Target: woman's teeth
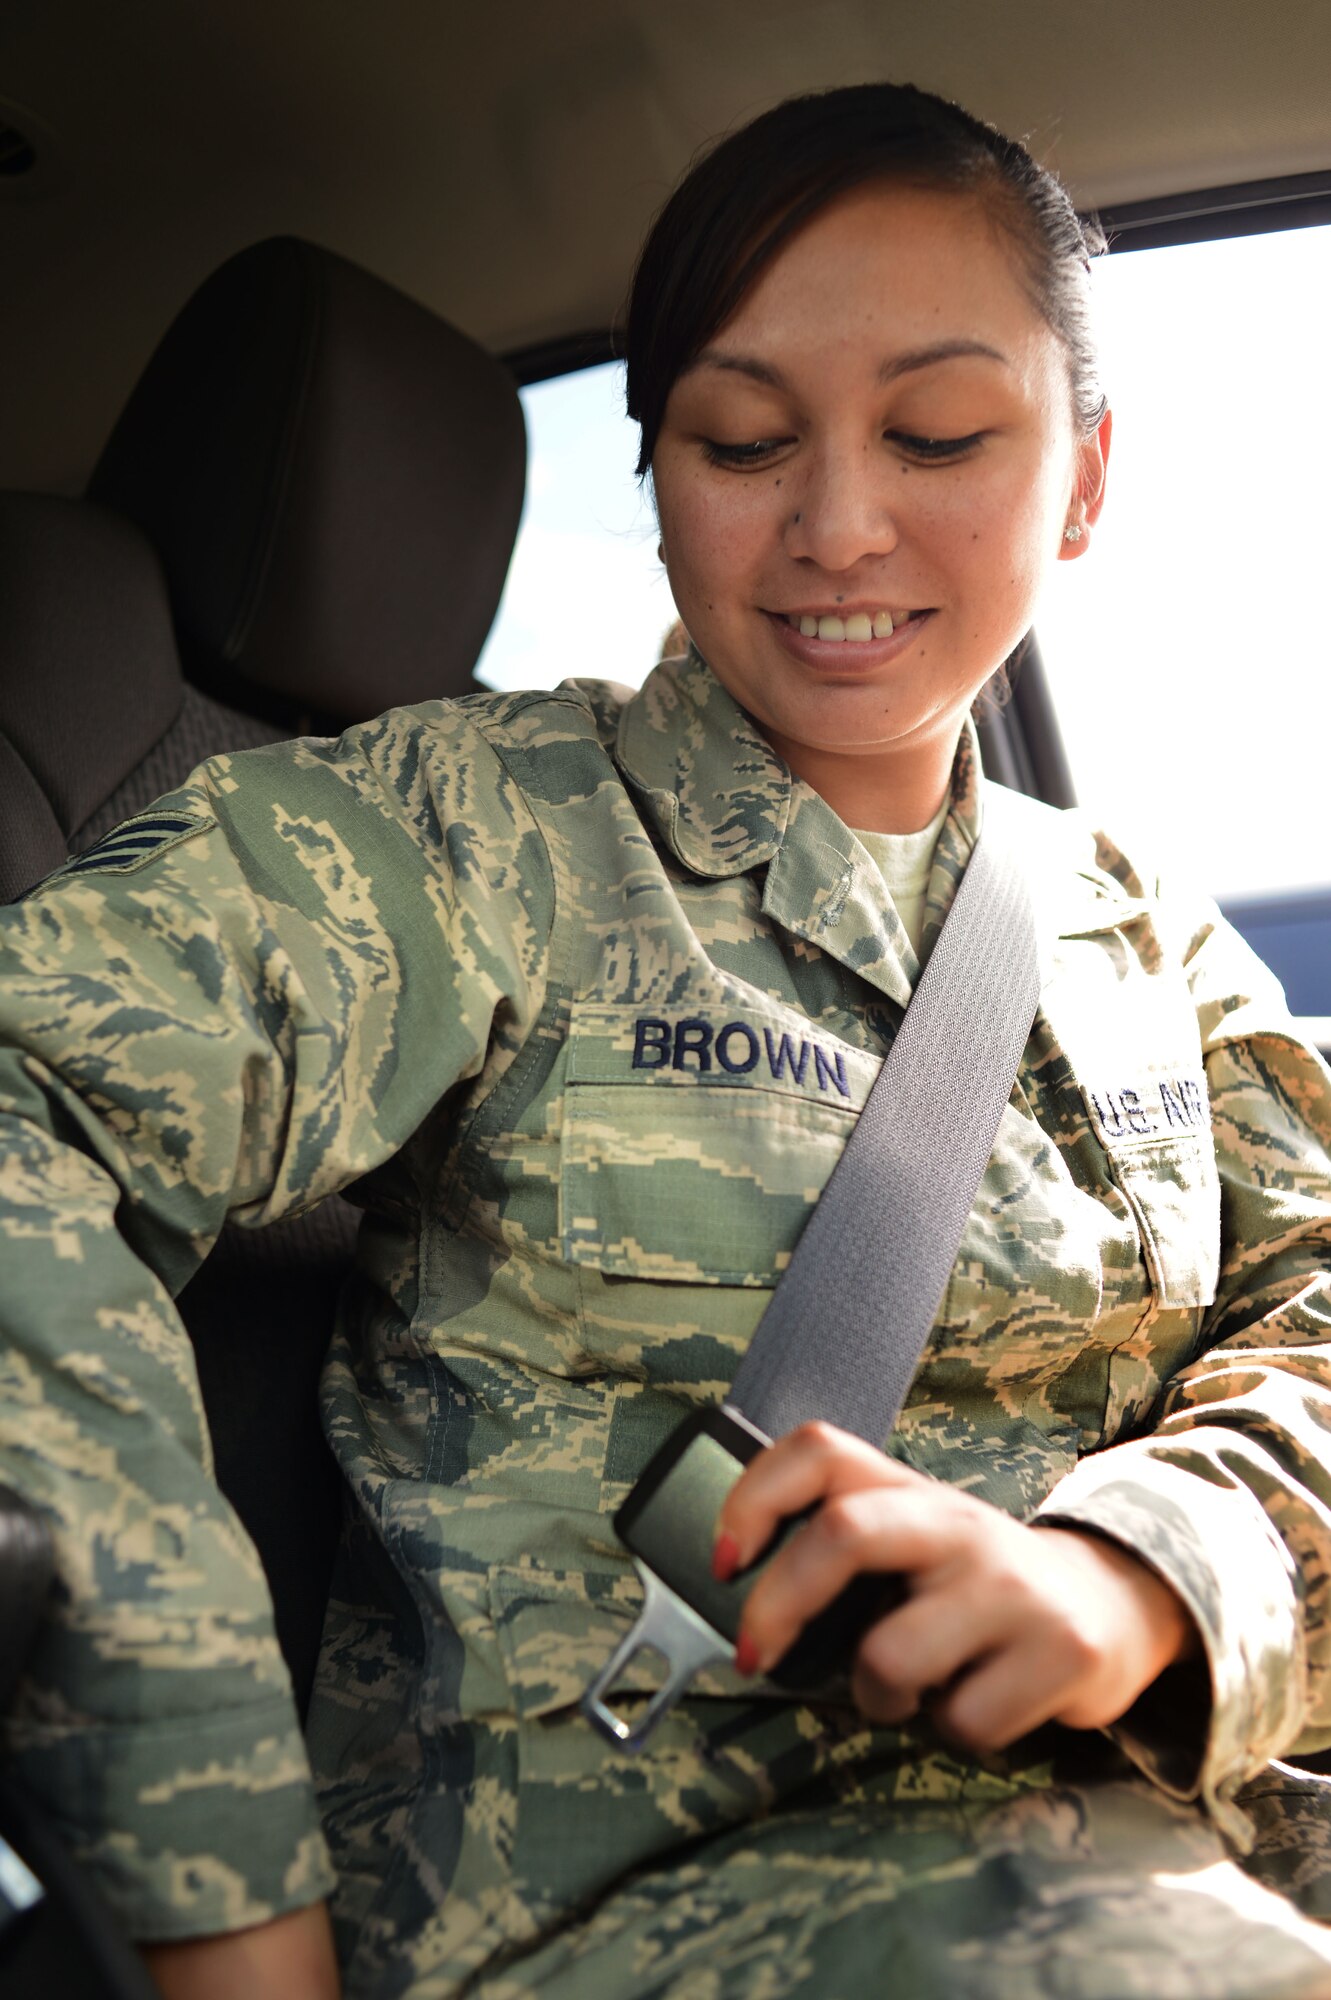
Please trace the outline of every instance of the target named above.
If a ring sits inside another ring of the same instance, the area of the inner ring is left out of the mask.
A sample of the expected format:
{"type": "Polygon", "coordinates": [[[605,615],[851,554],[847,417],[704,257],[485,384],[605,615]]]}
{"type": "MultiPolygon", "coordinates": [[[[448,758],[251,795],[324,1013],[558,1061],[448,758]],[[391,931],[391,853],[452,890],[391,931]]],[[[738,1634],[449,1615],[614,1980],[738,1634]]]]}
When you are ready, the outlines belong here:
{"type": "Polygon", "coordinates": [[[861,612],[844,619],[836,615],[790,617],[787,621],[806,637],[816,637],[821,640],[859,642],[890,637],[894,629],[893,617],[886,611],[878,611],[871,617],[861,612]]]}

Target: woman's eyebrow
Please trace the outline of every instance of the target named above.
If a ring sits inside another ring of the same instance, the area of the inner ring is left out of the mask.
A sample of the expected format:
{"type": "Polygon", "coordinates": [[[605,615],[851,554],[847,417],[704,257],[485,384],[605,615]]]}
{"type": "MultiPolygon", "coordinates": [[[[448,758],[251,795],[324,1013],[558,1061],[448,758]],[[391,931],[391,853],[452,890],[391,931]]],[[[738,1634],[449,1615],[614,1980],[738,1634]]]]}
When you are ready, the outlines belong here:
{"type": "Polygon", "coordinates": [[[897,355],[884,362],[879,370],[878,380],[885,383],[896,379],[904,374],[955,358],[977,357],[990,359],[1005,367],[1010,366],[1009,357],[986,343],[973,339],[957,338],[942,341],[897,355]]]}
{"type": "MultiPolygon", "coordinates": [[[[992,360],[1005,367],[1011,365],[1008,357],[988,344],[974,339],[956,338],[941,341],[896,355],[883,362],[878,372],[878,382],[887,383],[903,375],[955,358],[977,357],[992,360]]],[[[686,374],[703,367],[742,374],[764,385],[783,390],[788,386],[778,368],[755,357],[713,348],[704,348],[680,374],[686,374]]]]}
{"type": "Polygon", "coordinates": [[[743,374],[767,386],[783,389],[787,386],[784,378],[776,368],[755,358],[706,347],[679,372],[683,375],[700,368],[709,368],[743,374]]]}

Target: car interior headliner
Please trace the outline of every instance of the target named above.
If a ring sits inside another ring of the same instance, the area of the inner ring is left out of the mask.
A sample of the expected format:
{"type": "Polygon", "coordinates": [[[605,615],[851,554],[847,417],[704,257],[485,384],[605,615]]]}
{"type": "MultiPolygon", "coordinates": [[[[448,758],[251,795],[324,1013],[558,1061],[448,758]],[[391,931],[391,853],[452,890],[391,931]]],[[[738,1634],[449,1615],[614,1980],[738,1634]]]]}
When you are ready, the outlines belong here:
{"type": "Polygon", "coordinates": [[[356,259],[502,353],[610,324],[646,223],[702,141],[796,90],[889,76],[938,89],[1029,140],[1089,207],[1331,167],[1331,8],[1301,0],[1089,0],[723,0],[507,0],[503,6],[464,6],[448,0],[115,0],[9,0],[0,12],[0,122],[30,147],[29,171],[0,173],[0,485],[77,492],[146,354],[189,291],[232,251],[275,233],[297,233],[356,259]]]}

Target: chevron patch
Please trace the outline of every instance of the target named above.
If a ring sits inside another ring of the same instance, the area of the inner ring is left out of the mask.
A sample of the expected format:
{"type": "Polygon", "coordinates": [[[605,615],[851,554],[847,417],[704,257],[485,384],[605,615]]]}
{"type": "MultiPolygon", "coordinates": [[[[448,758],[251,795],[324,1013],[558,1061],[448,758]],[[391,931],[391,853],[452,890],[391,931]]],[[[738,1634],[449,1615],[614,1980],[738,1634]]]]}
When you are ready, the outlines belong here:
{"type": "Polygon", "coordinates": [[[215,823],[205,816],[184,812],[150,812],[125,821],[98,840],[92,847],[75,857],[59,872],[63,875],[88,872],[128,873],[197,832],[215,823]]]}

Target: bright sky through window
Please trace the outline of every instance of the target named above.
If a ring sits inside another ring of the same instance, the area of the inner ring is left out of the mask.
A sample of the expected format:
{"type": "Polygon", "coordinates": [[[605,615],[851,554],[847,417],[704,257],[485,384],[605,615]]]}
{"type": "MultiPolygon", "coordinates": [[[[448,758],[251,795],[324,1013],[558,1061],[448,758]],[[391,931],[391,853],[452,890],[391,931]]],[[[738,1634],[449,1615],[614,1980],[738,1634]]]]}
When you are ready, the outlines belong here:
{"type": "MultiPolygon", "coordinates": [[[[1331,315],[1331,228],[1316,228],[1107,257],[1096,268],[1104,380],[1116,415],[1108,503],[1085,560],[1057,566],[1039,613],[1038,630],[1080,799],[1124,841],[1183,868],[1215,893],[1231,895],[1331,880],[1327,767],[1331,752],[1331,629],[1324,589],[1324,474],[1331,452],[1324,346],[1331,315]]],[[[502,610],[478,671],[494,687],[550,686],[573,674],[640,684],[675,613],[656,553],[655,521],[633,475],[637,435],[623,415],[622,370],[609,365],[524,390],[532,456],[526,510],[502,610]]]]}
{"type": "Polygon", "coordinates": [[[599,677],[639,686],[659,656],[661,640],[677,614],[656,552],[658,534],[649,500],[634,475],[638,432],[624,414],[623,367],[612,363],[539,383],[521,392],[528,428],[529,470],[522,524],[500,611],[477,669],[478,678],[495,688],[551,687],[570,676],[599,677]]]}
{"type": "Polygon", "coordinates": [[[1312,228],[1107,257],[1095,267],[1103,377],[1116,416],[1107,505],[1086,561],[1056,566],[1036,623],[1079,796],[1125,839],[1136,838],[1220,895],[1331,882],[1331,628],[1326,599],[1325,475],[1331,452],[1331,410],[1327,402],[1326,329],[1331,320],[1331,228],[1312,228]]]}

